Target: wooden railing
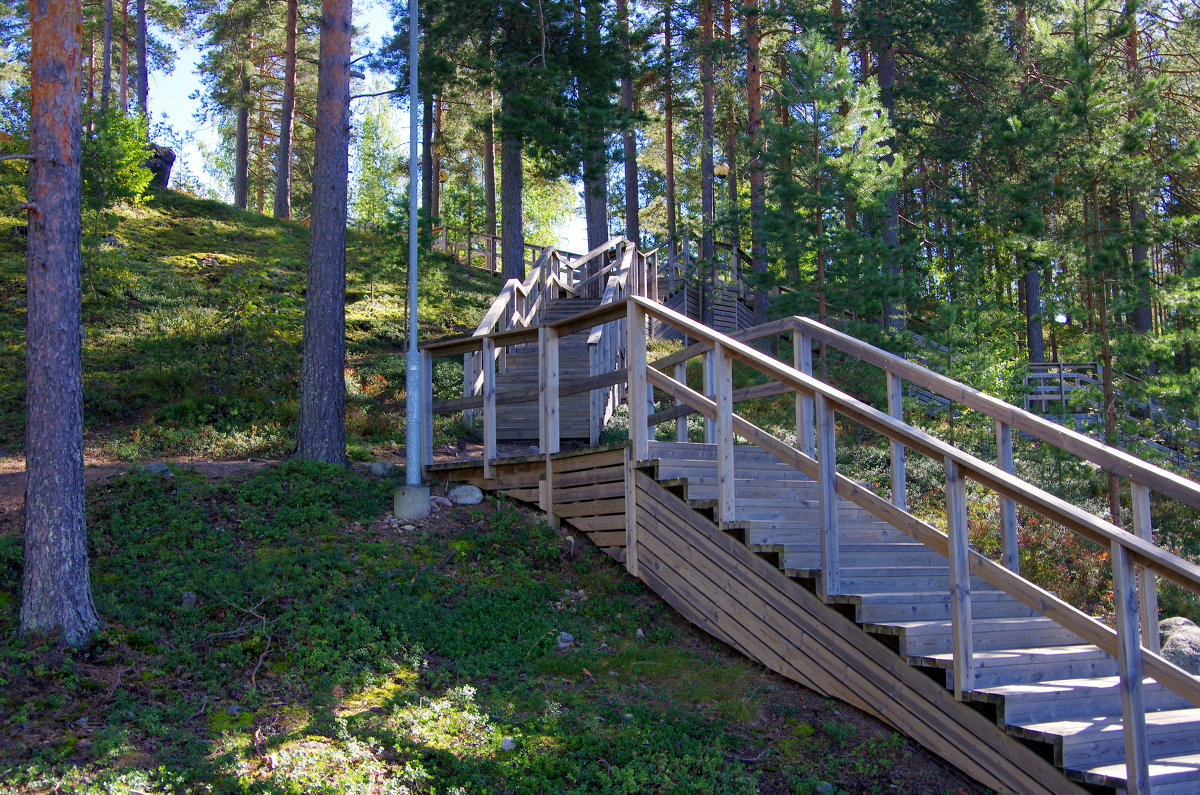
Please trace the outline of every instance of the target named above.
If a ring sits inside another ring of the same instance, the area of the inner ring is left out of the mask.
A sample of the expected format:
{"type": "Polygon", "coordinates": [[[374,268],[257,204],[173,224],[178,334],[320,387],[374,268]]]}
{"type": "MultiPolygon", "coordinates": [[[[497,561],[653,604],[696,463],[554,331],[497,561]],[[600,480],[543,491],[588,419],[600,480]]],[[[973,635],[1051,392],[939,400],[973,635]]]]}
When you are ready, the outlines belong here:
{"type": "MultiPolygon", "coordinates": [[[[435,250],[452,255],[469,267],[477,267],[494,274],[500,271],[501,236],[497,235],[449,226],[436,226],[433,230],[435,242],[435,250]]],[[[524,243],[524,263],[526,270],[534,267],[545,247],[530,243],[524,243]]],[[[577,259],[580,255],[565,251],[559,250],[560,257],[567,259],[577,259]]]]}
{"type": "MultiPolygon", "coordinates": [[[[973,687],[971,574],[979,577],[1116,658],[1119,672],[1129,791],[1144,791],[1148,781],[1148,751],[1142,681],[1146,675],[1193,703],[1200,706],[1200,681],[1158,654],[1156,574],[1194,593],[1200,593],[1200,567],[1152,543],[1150,492],[1200,508],[1200,485],[808,319],[789,317],[736,335],[724,335],[638,295],[615,299],[582,314],[537,328],[519,328],[425,346],[425,355],[454,355],[537,341],[544,371],[535,395],[539,404],[539,450],[548,458],[560,448],[559,401],[567,395],[625,386],[633,461],[646,459],[653,426],[675,419],[678,437],[687,440],[684,414],[703,414],[717,449],[717,520],[730,523],[736,516],[734,445],[738,436],[818,481],[822,595],[833,596],[841,592],[837,499],[847,499],[949,559],[954,689],[960,698],[973,687]],[[1019,575],[1014,506],[1018,505],[1111,550],[1116,621],[1115,630],[1019,575]],[[1131,480],[1135,533],[1130,533],[1013,475],[1011,434],[1018,430],[1131,480]],[[994,418],[1000,459],[990,464],[904,422],[900,398],[906,380],[994,418]],[[835,421],[838,415],[888,438],[892,453],[891,501],[837,472],[835,421]],[[811,346],[816,340],[883,369],[888,383],[888,411],[879,410],[812,377],[811,346]],[[561,384],[557,369],[557,340],[576,331],[624,325],[624,353],[609,370],[561,384]],[[905,451],[914,451],[944,464],[947,502],[946,533],[908,512],[904,484],[905,451]],[[970,548],[967,537],[967,480],[998,494],[1002,505],[1003,566],[970,548]],[[797,445],[790,445],[733,412],[736,402],[785,392],[795,395],[797,445]],[[647,362],[646,330],[651,320],[669,325],[698,343],[656,362],[647,362]],[[785,364],[745,344],[749,339],[792,334],[794,362],[785,364]],[[735,360],[769,378],[769,383],[734,391],[732,373],[735,360]],[[688,359],[703,357],[705,395],[689,387],[684,376],[688,359]],[[652,398],[655,388],[677,404],[654,413],[652,398]]],[[[485,439],[498,403],[531,400],[530,390],[499,396],[485,386],[482,395],[432,405],[434,411],[451,411],[480,404],[484,409],[485,439]]],[[[626,565],[637,573],[637,544],[627,544],[626,565]]],[[[495,455],[495,442],[485,445],[485,469],[495,455]]]]}

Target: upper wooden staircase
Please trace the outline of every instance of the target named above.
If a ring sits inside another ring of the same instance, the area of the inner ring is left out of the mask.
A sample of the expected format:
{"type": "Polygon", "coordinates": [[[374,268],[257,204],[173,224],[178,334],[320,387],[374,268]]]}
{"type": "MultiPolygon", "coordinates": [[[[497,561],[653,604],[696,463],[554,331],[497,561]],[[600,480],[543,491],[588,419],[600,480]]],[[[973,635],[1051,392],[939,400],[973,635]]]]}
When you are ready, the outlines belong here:
{"type": "Polygon", "coordinates": [[[464,411],[484,432],[484,456],[435,466],[426,448],[428,477],[464,481],[532,503],[586,535],[694,624],[775,672],[878,716],[993,789],[1008,792],[1200,792],[1200,681],[1158,655],[1156,577],[1200,593],[1200,568],[1153,544],[1150,494],[1200,509],[1200,486],[805,318],[789,318],[726,336],[650,300],[636,254],[620,240],[607,253],[605,269],[576,267],[545,252],[542,272],[524,283],[511,282],[475,336],[423,345],[424,356],[466,356],[465,397],[428,403],[433,411],[464,411]],[[1107,625],[1019,576],[1017,507],[1110,547],[1116,627],[1107,625]],[[1132,533],[1012,475],[1012,438],[1017,431],[1116,473],[1131,483],[1132,533]],[[906,381],[996,419],[999,460],[990,464],[904,423],[901,397],[906,381]],[[837,472],[835,420],[882,433],[892,444],[892,481],[888,499],[837,472]],[[884,369],[891,399],[886,409],[873,408],[812,377],[811,351],[819,342],[884,369]],[[946,466],[945,526],[934,526],[907,511],[905,457],[914,451],[946,466]],[[795,395],[796,442],[769,434],[734,412],[738,402],[778,394],[795,395]],[[968,482],[976,499],[998,499],[1003,553],[995,562],[967,544],[968,482]],[[537,454],[498,459],[495,447],[507,423],[537,428],[537,454]],[[650,364],[645,343],[657,322],[696,343],[650,364]],[[597,446],[598,428],[620,401],[629,411],[629,442],[597,446]],[[779,362],[746,343],[782,335],[792,342],[793,361],[779,362]],[[766,377],[761,384],[734,391],[734,363],[766,377]],[[704,418],[706,443],[688,441],[686,418],[696,412],[704,418]],[[686,364],[701,357],[704,386],[689,385],[686,364]],[[602,278],[606,283],[599,299],[582,297],[602,278]],[[564,452],[566,438],[585,444],[564,452]],[[499,327],[506,306],[514,319],[499,327]]]}

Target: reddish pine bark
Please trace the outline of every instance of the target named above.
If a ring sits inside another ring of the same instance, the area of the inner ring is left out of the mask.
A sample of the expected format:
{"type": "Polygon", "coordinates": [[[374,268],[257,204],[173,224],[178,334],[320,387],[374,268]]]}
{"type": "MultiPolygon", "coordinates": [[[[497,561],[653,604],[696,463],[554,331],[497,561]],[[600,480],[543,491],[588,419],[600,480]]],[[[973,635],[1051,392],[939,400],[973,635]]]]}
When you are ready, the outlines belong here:
{"type": "Polygon", "coordinates": [[[295,104],[295,94],[297,63],[297,46],[298,0],[288,0],[286,25],[284,92],[282,101],[280,131],[278,143],[274,205],[274,217],[284,219],[291,219],[291,202],[290,198],[292,161],[292,138],[295,104]]]}
{"type": "Polygon", "coordinates": [[[305,313],[304,343],[296,455],[301,459],[345,464],[344,303],[346,258],[345,245],[346,238],[351,36],[351,0],[323,0],[322,8],[318,89],[318,106],[305,313]]]}
{"type": "Polygon", "coordinates": [[[89,584],[84,513],[80,291],[80,262],[81,6],[68,0],[39,0],[30,3],[31,75],[30,149],[33,156],[29,187],[30,209],[27,241],[26,384],[26,502],[24,575],[20,622],[21,634],[61,631],[63,640],[72,646],[84,643],[99,626],[89,584]]]}

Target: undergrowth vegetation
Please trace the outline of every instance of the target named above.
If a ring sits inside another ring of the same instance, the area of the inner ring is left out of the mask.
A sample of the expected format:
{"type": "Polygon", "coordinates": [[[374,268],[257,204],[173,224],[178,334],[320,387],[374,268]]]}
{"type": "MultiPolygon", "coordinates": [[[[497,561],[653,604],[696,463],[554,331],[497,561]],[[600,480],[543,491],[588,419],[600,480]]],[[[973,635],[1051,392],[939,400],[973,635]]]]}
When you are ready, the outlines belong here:
{"type": "MultiPolygon", "coordinates": [[[[308,229],[299,223],[282,221],[164,190],[135,205],[119,205],[106,213],[113,222],[94,229],[85,224],[83,288],[85,421],[90,449],[124,460],[183,454],[196,457],[277,456],[290,450],[296,417],[308,229]]],[[[348,428],[352,456],[362,459],[403,439],[405,311],[405,252],[394,238],[360,235],[351,237],[347,278],[348,428]]],[[[0,453],[18,454],[23,438],[24,342],[24,240],[16,217],[0,215],[0,453]]],[[[435,337],[471,328],[500,287],[497,278],[431,254],[422,266],[420,319],[423,336],[435,337]]],[[[456,375],[448,364],[438,383],[453,383],[456,375]]]]}
{"type": "Polygon", "coordinates": [[[168,476],[133,470],[91,488],[88,515],[94,591],[106,628],[95,642],[77,654],[14,639],[21,551],[18,537],[0,534],[0,791],[338,793],[942,792],[978,790],[900,737],[857,713],[775,677],[689,630],[656,598],[603,555],[505,502],[450,509],[408,528],[385,518],[393,483],[340,468],[292,462],[215,479],[181,467],[168,476]]]}

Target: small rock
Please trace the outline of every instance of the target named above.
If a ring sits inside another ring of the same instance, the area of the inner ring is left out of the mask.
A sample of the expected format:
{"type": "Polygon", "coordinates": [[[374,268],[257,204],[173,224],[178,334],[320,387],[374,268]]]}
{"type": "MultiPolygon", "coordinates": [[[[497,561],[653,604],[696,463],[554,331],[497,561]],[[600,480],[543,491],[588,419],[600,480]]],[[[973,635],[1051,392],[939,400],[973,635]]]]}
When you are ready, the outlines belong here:
{"type": "Polygon", "coordinates": [[[511,752],[516,750],[516,742],[514,738],[510,737],[504,737],[501,741],[500,750],[506,752],[511,752]]]}
{"type": "Polygon", "coordinates": [[[196,607],[197,601],[197,596],[195,592],[185,591],[182,594],[181,604],[184,609],[192,609],[196,607]]]}
{"type": "Polygon", "coordinates": [[[410,524],[406,524],[401,527],[401,529],[406,532],[411,532],[417,529],[415,525],[410,524]]]}
{"type": "Polygon", "coordinates": [[[829,782],[825,781],[820,781],[815,788],[815,792],[819,793],[823,793],[832,792],[834,789],[833,785],[829,782]]]}
{"type": "Polygon", "coordinates": [[[430,500],[432,505],[439,508],[452,506],[454,504],[448,499],[438,495],[431,495],[430,500]]]}
{"type": "Polygon", "coordinates": [[[464,484],[453,487],[449,492],[448,496],[451,502],[460,505],[473,505],[481,503],[483,499],[483,494],[480,488],[473,485],[464,484]]]}
{"type": "Polygon", "coordinates": [[[236,704],[229,704],[226,709],[226,713],[231,716],[237,716],[242,712],[242,708],[236,704]]]}
{"type": "Polygon", "coordinates": [[[172,478],[176,475],[169,469],[168,465],[162,462],[153,462],[143,466],[141,471],[151,474],[156,474],[166,478],[172,478]]]}
{"type": "Polygon", "coordinates": [[[91,740],[85,739],[80,739],[76,744],[76,748],[83,751],[87,751],[91,749],[93,744],[91,740]]]}
{"type": "Polygon", "coordinates": [[[557,637],[557,642],[560,644],[565,644],[569,645],[574,642],[575,639],[574,636],[567,632],[564,631],[559,633],[557,637]]]}
{"type": "Polygon", "coordinates": [[[631,713],[625,713],[623,716],[623,720],[629,722],[627,721],[632,721],[634,719],[634,715],[631,713]]]}
{"type": "Polygon", "coordinates": [[[389,476],[394,472],[395,468],[394,464],[384,461],[375,461],[370,463],[368,467],[370,474],[379,477],[384,477],[389,476]]]}
{"type": "Polygon", "coordinates": [[[637,628],[635,632],[635,637],[639,639],[645,639],[645,634],[641,628],[637,628]]]}
{"type": "Polygon", "coordinates": [[[108,235],[101,239],[101,243],[106,246],[122,248],[124,247],[124,243],[118,238],[112,235],[108,235]]]}

